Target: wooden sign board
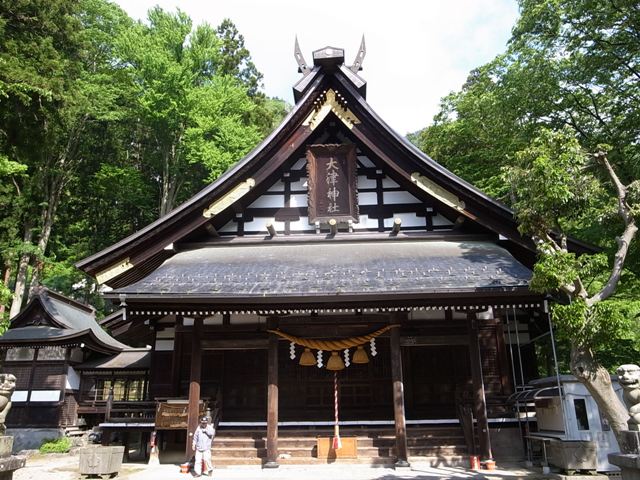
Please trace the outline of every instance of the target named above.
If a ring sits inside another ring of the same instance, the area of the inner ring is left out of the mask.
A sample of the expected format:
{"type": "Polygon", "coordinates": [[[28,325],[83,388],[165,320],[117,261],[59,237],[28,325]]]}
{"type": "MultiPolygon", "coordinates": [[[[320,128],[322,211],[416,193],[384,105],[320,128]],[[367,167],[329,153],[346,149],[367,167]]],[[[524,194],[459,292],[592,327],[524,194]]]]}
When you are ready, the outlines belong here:
{"type": "Polygon", "coordinates": [[[317,222],[325,223],[330,220],[359,222],[357,191],[357,166],[356,147],[352,144],[328,144],[326,145],[310,145],[307,150],[308,189],[308,209],[309,223],[313,224],[317,222]]]}
{"type": "MultiPolygon", "coordinates": [[[[155,426],[156,430],[184,430],[188,429],[188,400],[171,400],[169,401],[161,401],[157,402],[156,409],[155,426]]],[[[206,405],[201,399],[199,407],[199,416],[205,415],[206,410],[206,405]]]]}
{"type": "Polygon", "coordinates": [[[346,459],[355,459],[358,457],[357,452],[357,437],[341,437],[342,448],[336,450],[332,448],[333,441],[333,437],[317,437],[317,458],[323,460],[346,459]]]}

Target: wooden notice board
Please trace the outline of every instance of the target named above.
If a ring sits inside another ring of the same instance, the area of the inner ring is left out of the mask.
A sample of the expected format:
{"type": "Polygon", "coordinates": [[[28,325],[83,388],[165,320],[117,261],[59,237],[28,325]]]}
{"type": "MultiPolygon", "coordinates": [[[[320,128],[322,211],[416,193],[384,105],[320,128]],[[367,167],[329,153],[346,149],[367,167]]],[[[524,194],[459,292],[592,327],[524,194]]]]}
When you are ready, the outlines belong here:
{"type": "Polygon", "coordinates": [[[357,459],[357,437],[341,437],[342,448],[336,450],[332,448],[333,441],[333,437],[317,437],[317,458],[323,460],[346,459],[357,459]]]}

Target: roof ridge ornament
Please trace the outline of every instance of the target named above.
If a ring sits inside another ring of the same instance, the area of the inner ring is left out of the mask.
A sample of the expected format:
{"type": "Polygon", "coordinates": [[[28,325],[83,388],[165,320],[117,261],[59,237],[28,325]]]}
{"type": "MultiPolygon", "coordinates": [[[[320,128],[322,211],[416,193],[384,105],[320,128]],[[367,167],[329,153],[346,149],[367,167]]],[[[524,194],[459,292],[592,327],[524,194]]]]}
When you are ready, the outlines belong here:
{"type": "Polygon", "coordinates": [[[355,75],[362,69],[362,63],[366,55],[366,50],[364,33],[362,36],[360,47],[357,54],[353,64],[349,68],[355,75]]]}
{"type": "MultiPolygon", "coordinates": [[[[344,50],[331,47],[327,47],[313,52],[314,65],[321,65],[328,66],[337,62],[344,64],[344,50]]],[[[298,72],[303,74],[305,78],[312,70],[303,55],[296,34],[294,48],[294,56],[298,65],[298,72]]],[[[366,47],[364,33],[361,39],[361,43],[353,63],[348,69],[355,74],[362,70],[362,64],[366,54],[366,47]]]]}
{"type": "Polygon", "coordinates": [[[346,80],[352,84],[360,95],[364,98],[366,97],[366,81],[357,74],[362,68],[363,61],[366,55],[366,46],[364,36],[362,36],[360,46],[355,57],[353,64],[349,66],[345,63],[345,50],[341,48],[329,46],[316,50],[312,51],[312,65],[305,60],[296,34],[294,46],[294,56],[298,65],[298,71],[302,76],[293,87],[294,101],[297,103],[308,89],[315,85],[314,81],[320,75],[324,74],[331,75],[338,74],[342,81],[346,80]]]}
{"type": "Polygon", "coordinates": [[[303,74],[303,77],[306,77],[311,71],[301,51],[298,41],[297,34],[295,38],[294,54],[296,61],[298,65],[298,72],[303,74]]]}

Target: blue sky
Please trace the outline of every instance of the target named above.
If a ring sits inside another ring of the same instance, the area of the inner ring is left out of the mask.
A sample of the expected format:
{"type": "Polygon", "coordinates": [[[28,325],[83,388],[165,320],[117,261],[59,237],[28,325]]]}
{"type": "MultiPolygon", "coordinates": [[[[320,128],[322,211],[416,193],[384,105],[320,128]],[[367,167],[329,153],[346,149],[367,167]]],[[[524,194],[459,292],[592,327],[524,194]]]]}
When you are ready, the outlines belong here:
{"type": "Polygon", "coordinates": [[[328,45],[345,49],[346,63],[351,64],[360,43],[361,35],[365,34],[367,53],[360,75],[367,80],[367,100],[389,125],[403,135],[428,125],[437,111],[440,99],[449,92],[460,88],[470,70],[489,61],[497,54],[503,52],[518,13],[516,0],[326,0],[314,2],[298,0],[116,0],[118,4],[133,18],[144,19],[149,8],[157,4],[169,12],[179,8],[190,16],[196,24],[206,22],[216,27],[224,18],[231,18],[245,38],[245,42],[257,67],[264,75],[264,89],[267,95],[279,97],[293,103],[291,88],[300,76],[293,56],[294,40],[297,34],[305,59],[311,63],[311,52],[328,45]]]}

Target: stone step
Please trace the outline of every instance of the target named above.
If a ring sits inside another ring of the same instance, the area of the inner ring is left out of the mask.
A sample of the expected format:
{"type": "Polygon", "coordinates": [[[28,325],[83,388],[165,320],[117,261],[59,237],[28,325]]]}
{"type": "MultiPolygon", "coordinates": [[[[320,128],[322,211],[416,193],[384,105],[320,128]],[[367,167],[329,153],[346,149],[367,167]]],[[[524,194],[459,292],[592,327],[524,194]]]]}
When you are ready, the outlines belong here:
{"type": "Polygon", "coordinates": [[[409,463],[413,464],[418,463],[427,465],[434,468],[443,467],[458,467],[469,468],[469,460],[467,455],[454,455],[445,457],[441,456],[417,456],[409,455],[408,459],[409,463]]]}
{"type": "MultiPolygon", "coordinates": [[[[419,437],[423,438],[447,436],[458,436],[462,435],[461,427],[442,427],[438,426],[434,427],[407,428],[407,435],[410,437],[419,437]]],[[[307,429],[297,428],[281,428],[279,430],[279,437],[312,437],[333,435],[333,428],[311,428],[307,429]]],[[[341,435],[346,436],[368,437],[373,438],[383,436],[395,436],[395,430],[390,428],[384,429],[373,429],[344,427],[340,426],[341,435]]],[[[229,429],[226,428],[217,430],[217,437],[231,437],[262,438],[266,437],[266,429],[241,429],[243,428],[229,429]]]]}
{"type": "Polygon", "coordinates": [[[240,458],[266,458],[266,448],[248,448],[244,447],[231,449],[219,449],[214,447],[212,451],[212,456],[214,459],[219,457],[240,458]]]}
{"type": "MultiPolygon", "coordinates": [[[[235,448],[266,448],[266,439],[240,438],[221,438],[217,437],[214,441],[214,448],[224,449],[235,448]]],[[[407,438],[407,444],[410,447],[435,447],[445,445],[465,445],[464,437],[442,437],[440,438],[429,438],[425,439],[417,438],[407,438]]],[[[362,437],[357,437],[358,447],[389,448],[395,446],[395,438],[391,437],[374,438],[362,437]]],[[[279,448],[307,447],[312,448],[317,445],[317,439],[304,437],[298,438],[283,438],[279,437],[278,442],[279,448]]]]}
{"type": "MultiPolygon", "coordinates": [[[[362,465],[393,466],[396,458],[390,457],[364,458],[360,457],[356,459],[344,459],[326,460],[314,458],[292,457],[278,458],[279,465],[319,465],[334,464],[353,465],[358,464],[362,465]]],[[[432,467],[468,467],[468,456],[457,455],[445,458],[440,456],[409,456],[408,461],[413,464],[418,463],[422,465],[428,465],[432,467]]],[[[214,463],[216,468],[223,467],[228,467],[240,465],[260,465],[264,463],[263,459],[255,457],[247,457],[243,458],[231,457],[214,457],[214,463]]]]}
{"type": "MultiPolygon", "coordinates": [[[[358,449],[356,459],[334,459],[330,460],[317,458],[317,437],[333,437],[333,429],[303,428],[280,428],[278,439],[279,463],[284,465],[289,464],[311,465],[332,463],[380,465],[393,465],[396,457],[395,440],[395,431],[391,429],[380,429],[346,428],[342,427],[340,432],[342,437],[357,437],[358,449]]],[[[410,459],[431,465],[464,466],[468,464],[467,448],[460,427],[429,427],[427,428],[414,428],[408,431],[407,446],[410,459]]],[[[213,458],[216,465],[256,465],[266,462],[266,430],[246,429],[218,430],[213,447],[213,458]]]]}
{"type": "Polygon", "coordinates": [[[326,459],[293,457],[289,458],[279,458],[278,463],[282,465],[315,465],[338,464],[343,464],[347,465],[352,464],[366,465],[389,466],[393,465],[395,461],[395,458],[383,457],[360,457],[353,459],[334,459],[328,460],[326,459]]]}
{"type": "Polygon", "coordinates": [[[212,461],[215,467],[235,466],[240,465],[263,465],[263,459],[255,457],[247,457],[243,458],[233,457],[213,457],[212,461]]]}
{"type": "MultiPolygon", "coordinates": [[[[467,449],[465,445],[445,445],[429,446],[424,445],[420,446],[408,446],[408,455],[421,456],[446,455],[466,454],[467,449]]],[[[267,451],[265,447],[234,447],[222,448],[215,445],[212,453],[214,457],[251,457],[266,458],[267,451]]],[[[278,445],[278,452],[282,454],[286,454],[293,457],[315,457],[317,454],[316,446],[288,446],[286,447],[278,445]]],[[[358,455],[364,457],[384,457],[395,456],[395,446],[381,447],[362,446],[358,445],[358,455]]]]}
{"type": "MultiPolygon", "coordinates": [[[[462,455],[466,454],[466,446],[462,445],[441,445],[432,447],[426,446],[412,447],[408,447],[408,454],[414,456],[445,456],[462,455]]],[[[260,458],[266,458],[266,448],[241,447],[231,448],[224,448],[214,447],[212,453],[214,458],[220,457],[247,458],[255,457],[260,458]]],[[[395,457],[395,447],[364,447],[358,446],[358,457],[395,457]]],[[[297,446],[293,447],[278,447],[279,454],[285,454],[291,457],[306,457],[315,458],[317,454],[316,446],[310,447],[297,446]]]]}

